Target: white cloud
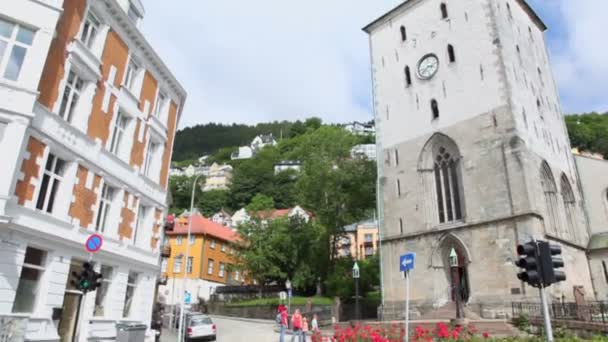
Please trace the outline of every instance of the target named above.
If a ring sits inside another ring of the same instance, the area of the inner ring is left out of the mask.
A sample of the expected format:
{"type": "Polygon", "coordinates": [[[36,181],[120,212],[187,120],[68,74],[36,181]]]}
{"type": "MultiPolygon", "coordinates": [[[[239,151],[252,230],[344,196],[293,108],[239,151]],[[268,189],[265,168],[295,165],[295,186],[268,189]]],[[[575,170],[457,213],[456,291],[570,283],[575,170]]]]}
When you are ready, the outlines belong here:
{"type": "MultiPolygon", "coordinates": [[[[248,1],[226,0],[221,1],[197,0],[161,1],[146,1],[146,15],[142,30],[188,91],[189,95],[179,127],[205,122],[240,122],[253,123],[263,121],[303,118],[313,115],[322,116],[326,121],[339,122],[371,119],[371,87],[367,36],[361,28],[399,3],[401,0],[311,0],[302,2],[269,0],[248,1]]],[[[572,112],[608,109],[608,100],[603,99],[608,91],[608,45],[603,44],[602,21],[604,13],[608,13],[608,0],[530,0],[544,19],[560,19],[549,23],[560,27],[549,32],[566,32],[565,36],[552,34],[550,47],[555,72],[566,110],[572,112]]]]}

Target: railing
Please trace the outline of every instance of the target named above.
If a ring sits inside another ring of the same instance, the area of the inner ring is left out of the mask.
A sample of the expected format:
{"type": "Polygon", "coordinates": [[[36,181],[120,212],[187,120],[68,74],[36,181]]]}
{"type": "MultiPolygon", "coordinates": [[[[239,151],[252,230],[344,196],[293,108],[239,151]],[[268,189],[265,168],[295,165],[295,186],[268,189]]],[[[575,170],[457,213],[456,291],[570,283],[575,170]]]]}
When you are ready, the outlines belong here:
{"type": "MultiPolygon", "coordinates": [[[[573,321],[588,322],[604,324],[608,324],[608,302],[590,302],[583,305],[575,303],[554,303],[549,305],[549,313],[552,320],[560,320],[573,321]]],[[[540,303],[520,302],[517,303],[513,302],[512,307],[513,317],[518,317],[524,315],[534,319],[542,319],[542,307],[540,303]]]]}

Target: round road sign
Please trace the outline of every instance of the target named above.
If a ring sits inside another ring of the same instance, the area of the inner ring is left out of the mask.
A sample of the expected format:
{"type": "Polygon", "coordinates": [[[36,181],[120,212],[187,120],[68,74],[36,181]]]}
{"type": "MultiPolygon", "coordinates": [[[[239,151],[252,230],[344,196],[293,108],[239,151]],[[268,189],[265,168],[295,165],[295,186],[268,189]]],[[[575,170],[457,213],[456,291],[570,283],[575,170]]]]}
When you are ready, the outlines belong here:
{"type": "Polygon", "coordinates": [[[103,244],[103,238],[101,235],[97,234],[92,234],[92,235],[88,237],[85,243],[85,249],[90,253],[94,253],[98,252],[101,248],[103,244]]]}

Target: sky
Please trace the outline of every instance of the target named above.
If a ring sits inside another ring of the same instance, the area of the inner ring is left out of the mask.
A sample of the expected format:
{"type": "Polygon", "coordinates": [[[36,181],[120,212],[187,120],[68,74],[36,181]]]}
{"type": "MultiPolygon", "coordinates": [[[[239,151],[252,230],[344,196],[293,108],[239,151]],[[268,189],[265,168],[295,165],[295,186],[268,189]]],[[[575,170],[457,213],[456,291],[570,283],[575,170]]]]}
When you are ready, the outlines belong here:
{"type": "MultiPolygon", "coordinates": [[[[146,14],[141,28],[145,35],[188,92],[188,97],[180,122],[180,128],[210,122],[251,124],[277,120],[295,120],[317,115],[327,122],[369,121],[372,117],[369,41],[361,28],[400,3],[400,0],[328,0],[287,1],[273,0],[178,0],[172,1],[144,0],[146,14]]],[[[608,0],[527,0],[549,27],[547,37],[554,74],[559,87],[565,113],[608,111],[608,46],[602,36],[604,14],[608,12],[608,0]]]]}

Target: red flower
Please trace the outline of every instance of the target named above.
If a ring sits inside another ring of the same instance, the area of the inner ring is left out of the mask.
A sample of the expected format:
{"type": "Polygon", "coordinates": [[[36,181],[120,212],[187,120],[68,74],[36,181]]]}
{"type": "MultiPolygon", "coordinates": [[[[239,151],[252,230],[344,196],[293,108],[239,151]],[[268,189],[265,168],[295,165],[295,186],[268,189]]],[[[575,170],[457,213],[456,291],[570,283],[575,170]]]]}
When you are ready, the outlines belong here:
{"type": "Polygon", "coordinates": [[[483,332],[483,334],[482,334],[485,339],[486,337],[486,339],[490,338],[490,334],[487,332],[483,332]]]}

